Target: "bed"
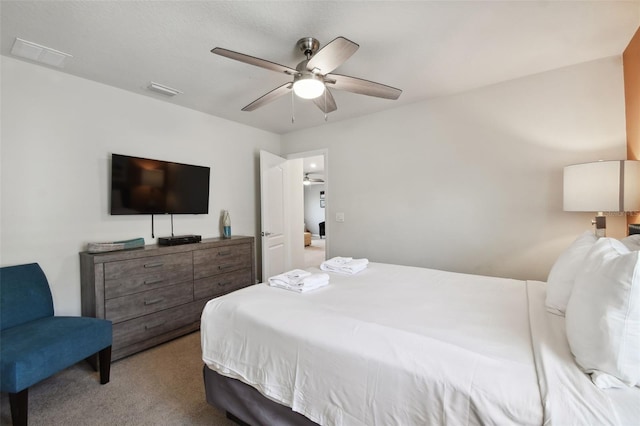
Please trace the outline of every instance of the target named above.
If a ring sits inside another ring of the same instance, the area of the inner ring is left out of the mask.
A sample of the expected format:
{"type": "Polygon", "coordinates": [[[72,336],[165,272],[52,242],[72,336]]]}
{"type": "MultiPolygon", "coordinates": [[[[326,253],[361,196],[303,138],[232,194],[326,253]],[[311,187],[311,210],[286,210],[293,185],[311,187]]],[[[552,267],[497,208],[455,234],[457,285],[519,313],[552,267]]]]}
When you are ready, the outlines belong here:
{"type": "Polygon", "coordinates": [[[331,274],[329,286],[303,294],[258,284],[209,301],[202,314],[201,333],[207,402],[228,412],[234,418],[252,425],[292,424],[353,425],[473,425],[477,424],[558,425],[580,424],[633,425],[640,419],[640,388],[598,389],[575,363],[565,336],[565,318],[545,311],[545,283],[464,274],[390,264],[370,263],[368,268],[352,276],[331,274]]]}

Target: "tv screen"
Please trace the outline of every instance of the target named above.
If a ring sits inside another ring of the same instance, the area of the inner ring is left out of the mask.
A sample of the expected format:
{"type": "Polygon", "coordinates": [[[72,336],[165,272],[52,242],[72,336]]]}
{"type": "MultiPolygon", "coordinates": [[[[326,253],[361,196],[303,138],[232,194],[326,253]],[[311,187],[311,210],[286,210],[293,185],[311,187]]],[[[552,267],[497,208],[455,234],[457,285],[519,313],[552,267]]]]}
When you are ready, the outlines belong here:
{"type": "Polygon", "coordinates": [[[112,215],[157,214],[208,214],[210,167],[191,165],[172,162],[135,157],[117,154],[112,154],[111,173],[111,189],[110,210],[112,215]]]}

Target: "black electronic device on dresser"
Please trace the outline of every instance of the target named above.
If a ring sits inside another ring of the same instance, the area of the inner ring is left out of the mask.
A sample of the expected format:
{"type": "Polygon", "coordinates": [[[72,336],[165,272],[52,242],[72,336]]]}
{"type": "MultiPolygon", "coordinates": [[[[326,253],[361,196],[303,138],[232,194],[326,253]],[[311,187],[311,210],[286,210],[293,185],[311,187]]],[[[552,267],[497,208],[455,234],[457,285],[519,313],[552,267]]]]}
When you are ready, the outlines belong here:
{"type": "Polygon", "coordinates": [[[640,234],[640,224],[629,224],[629,235],[640,234]]]}
{"type": "Polygon", "coordinates": [[[162,237],[158,237],[158,244],[161,246],[169,246],[186,244],[197,243],[201,241],[202,239],[200,235],[180,235],[182,236],[162,237]]]}

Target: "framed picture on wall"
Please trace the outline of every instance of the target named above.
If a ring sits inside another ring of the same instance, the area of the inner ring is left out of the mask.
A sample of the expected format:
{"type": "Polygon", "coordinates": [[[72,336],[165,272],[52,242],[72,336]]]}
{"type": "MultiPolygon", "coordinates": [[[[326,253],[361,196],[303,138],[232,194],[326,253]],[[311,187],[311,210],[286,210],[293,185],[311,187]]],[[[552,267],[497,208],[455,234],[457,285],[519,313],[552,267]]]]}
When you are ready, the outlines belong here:
{"type": "Polygon", "coordinates": [[[325,191],[320,191],[320,206],[321,208],[325,208],[325,191]]]}
{"type": "Polygon", "coordinates": [[[325,199],[325,191],[320,191],[320,199],[323,200],[325,199]]]}
{"type": "Polygon", "coordinates": [[[320,206],[321,208],[325,208],[325,201],[326,200],[322,199],[320,201],[320,206]]]}

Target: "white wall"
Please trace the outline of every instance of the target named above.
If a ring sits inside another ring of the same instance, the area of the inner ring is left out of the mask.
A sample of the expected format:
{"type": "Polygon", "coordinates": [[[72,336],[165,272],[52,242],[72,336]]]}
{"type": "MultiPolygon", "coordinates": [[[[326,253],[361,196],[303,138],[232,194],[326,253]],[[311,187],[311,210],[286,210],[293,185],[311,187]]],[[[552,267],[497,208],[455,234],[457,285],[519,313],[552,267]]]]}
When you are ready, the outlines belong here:
{"type": "MultiPolygon", "coordinates": [[[[622,66],[621,58],[614,57],[547,72],[453,96],[440,98],[349,121],[339,122],[285,135],[283,141],[283,154],[327,148],[330,159],[327,164],[331,181],[331,193],[327,208],[328,257],[341,255],[368,258],[373,261],[422,266],[472,273],[545,280],[554,259],[581,231],[591,228],[591,214],[562,212],[562,170],[565,165],[601,159],[624,159],[626,154],[622,66]],[[334,221],[337,211],[345,214],[344,224],[334,221]]],[[[620,236],[624,231],[624,218],[613,218],[607,222],[620,236]]]]}
{"type": "MultiPolygon", "coordinates": [[[[79,251],[84,250],[87,242],[144,237],[148,245],[155,242],[151,237],[150,216],[109,216],[108,201],[110,153],[118,153],[212,167],[209,215],[174,215],[174,234],[201,234],[203,238],[220,236],[219,214],[222,209],[230,210],[233,234],[255,236],[259,227],[259,150],[264,149],[277,154],[280,149],[280,136],[145,97],[3,56],[1,66],[2,108],[1,153],[0,265],[11,265],[32,262],[39,262],[50,280],[57,314],[76,315],[80,313],[79,251]]],[[[171,234],[169,217],[156,216],[155,237],[171,234]]]]}
{"type": "MultiPolygon", "coordinates": [[[[435,99],[367,117],[323,126],[283,137],[3,56],[1,62],[0,265],[39,262],[51,282],[57,314],[79,314],[80,296],[78,252],[89,242],[141,237],[152,243],[149,217],[108,215],[109,156],[113,152],[208,166],[212,167],[210,215],[174,218],[175,234],[197,233],[207,237],[219,236],[218,211],[230,209],[233,234],[256,235],[259,227],[258,152],[261,148],[279,155],[328,148],[328,175],[332,181],[327,206],[328,255],[364,256],[372,260],[502,276],[544,279],[556,255],[581,231],[590,228],[591,214],[562,212],[561,196],[562,166],[600,159],[622,159],[626,152],[621,58],[611,58],[553,71],[449,97],[435,99]],[[335,212],[345,212],[345,223],[335,223],[335,212]]],[[[170,234],[169,218],[156,217],[156,235],[170,234]]],[[[608,225],[622,235],[624,218],[609,218],[608,225]]]]}
{"type": "Polygon", "coordinates": [[[317,185],[312,185],[304,186],[304,220],[306,226],[312,234],[319,235],[319,223],[325,220],[325,208],[320,208],[320,191],[325,191],[325,184],[319,184],[317,185]]]}

